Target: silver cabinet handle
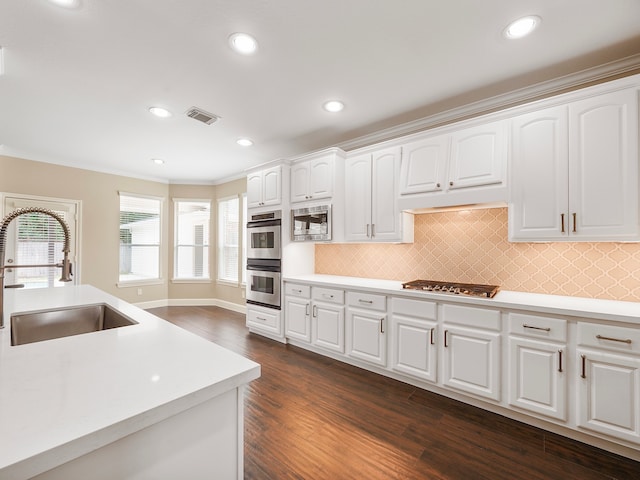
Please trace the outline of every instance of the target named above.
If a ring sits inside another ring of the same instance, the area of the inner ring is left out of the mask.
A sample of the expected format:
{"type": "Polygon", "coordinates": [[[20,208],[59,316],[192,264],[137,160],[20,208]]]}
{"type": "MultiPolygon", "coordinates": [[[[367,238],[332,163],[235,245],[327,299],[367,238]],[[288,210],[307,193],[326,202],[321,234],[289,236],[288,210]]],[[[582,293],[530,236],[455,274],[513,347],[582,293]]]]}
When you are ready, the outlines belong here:
{"type": "Polygon", "coordinates": [[[358,299],[358,302],[367,304],[371,304],[374,302],[371,300],[358,299]]]}
{"type": "Polygon", "coordinates": [[[618,342],[622,343],[631,344],[633,340],[629,339],[619,339],[610,337],[602,336],[598,334],[596,337],[599,340],[604,340],[618,342]]]}
{"type": "Polygon", "coordinates": [[[573,227],[572,232],[575,233],[577,232],[577,215],[576,213],[572,213],[573,221],[573,227]]]}
{"type": "Polygon", "coordinates": [[[370,236],[370,224],[366,224],[366,230],[367,232],[366,235],[368,239],[370,236]]]}
{"type": "Polygon", "coordinates": [[[305,316],[308,316],[310,314],[309,309],[310,305],[307,303],[305,306],[305,316]]]}
{"type": "Polygon", "coordinates": [[[257,320],[264,321],[268,321],[264,318],[260,317],[256,317],[257,320]]]}
{"type": "Polygon", "coordinates": [[[448,347],[447,338],[448,330],[445,330],[444,333],[444,346],[445,348],[448,347]]]}
{"type": "Polygon", "coordinates": [[[314,305],[313,308],[313,315],[311,315],[315,318],[317,318],[317,311],[318,313],[317,305],[314,305]]]}
{"type": "Polygon", "coordinates": [[[380,321],[380,333],[384,333],[384,318],[381,318],[380,321]]]}
{"type": "Polygon", "coordinates": [[[298,293],[302,293],[302,290],[300,289],[292,289],[292,291],[298,293]]]}
{"type": "Polygon", "coordinates": [[[543,328],[545,327],[539,327],[526,324],[523,324],[523,328],[538,330],[543,331],[550,332],[551,328],[549,327],[543,328]]]}
{"type": "Polygon", "coordinates": [[[374,238],[375,236],[375,224],[372,224],[371,229],[371,238],[374,238]]]}
{"type": "Polygon", "coordinates": [[[582,354],[584,355],[581,355],[581,378],[586,378],[586,355],[582,354]]]}
{"type": "Polygon", "coordinates": [[[562,358],[563,360],[563,352],[560,348],[560,350],[558,350],[558,372],[562,373],[563,371],[562,358]]]}
{"type": "Polygon", "coordinates": [[[435,344],[434,333],[435,328],[431,328],[430,331],[430,344],[433,345],[435,344]]]}
{"type": "Polygon", "coordinates": [[[565,226],[564,213],[562,213],[561,216],[561,233],[565,233],[565,226]]]}
{"type": "Polygon", "coordinates": [[[334,295],[330,294],[323,294],[323,296],[322,294],[323,298],[327,298],[332,299],[334,298],[334,295]]]}

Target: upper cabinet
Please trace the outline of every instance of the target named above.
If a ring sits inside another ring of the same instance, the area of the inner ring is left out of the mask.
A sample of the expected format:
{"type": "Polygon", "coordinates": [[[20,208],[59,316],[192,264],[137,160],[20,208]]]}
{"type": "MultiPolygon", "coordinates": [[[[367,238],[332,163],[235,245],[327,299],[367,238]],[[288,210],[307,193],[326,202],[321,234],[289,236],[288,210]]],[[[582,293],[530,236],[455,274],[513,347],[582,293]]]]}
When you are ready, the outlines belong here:
{"type": "Polygon", "coordinates": [[[450,133],[416,140],[403,145],[400,178],[400,196],[399,205],[401,209],[425,208],[477,203],[507,201],[506,172],[507,137],[504,120],[461,129],[450,133]]]}
{"type": "Polygon", "coordinates": [[[413,219],[411,215],[401,213],[397,205],[400,158],[401,151],[400,147],[393,147],[349,158],[345,162],[345,240],[363,242],[371,241],[388,242],[413,242],[413,219]]]}
{"type": "Polygon", "coordinates": [[[247,174],[247,204],[249,208],[280,205],[282,200],[282,166],[277,166],[247,174]]]}
{"type": "Polygon", "coordinates": [[[336,162],[344,158],[344,153],[340,150],[334,148],[296,159],[292,162],[290,182],[291,182],[290,195],[291,203],[306,202],[330,198],[334,196],[336,186],[337,174],[340,169],[341,165],[336,165],[336,162]]]}
{"type": "Polygon", "coordinates": [[[515,241],[640,241],[638,209],[638,94],[636,89],[628,89],[590,97],[579,101],[518,116],[512,120],[511,189],[509,211],[509,240],[515,241]]]}

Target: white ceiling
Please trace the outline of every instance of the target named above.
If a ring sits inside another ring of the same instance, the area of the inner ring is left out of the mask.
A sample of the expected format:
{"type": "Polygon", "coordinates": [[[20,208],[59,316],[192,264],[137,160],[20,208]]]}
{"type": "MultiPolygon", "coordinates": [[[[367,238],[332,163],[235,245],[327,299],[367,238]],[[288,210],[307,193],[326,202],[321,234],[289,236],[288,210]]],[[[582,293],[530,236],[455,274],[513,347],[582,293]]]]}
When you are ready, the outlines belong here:
{"type": "Polygon", "coordinates": [[[0,40],[6,73],[0,77],[0,154],[176,183],[215,183],[234,176],[254,165],[323,148],[474,101],[640,53],[640,1],[636,0],[314,0],[81,0],[80,9],[66,9],[42,0],[0,0],[0,40]],[[508,22],[529,13],[542,16],[542,26],[527,38],[508,41],[500,35],[508,22]],[[228,36],[237,31],[251,33],[259,42],[258,54],[243,57],[229,49],[228,36]],[[183,115],[193,105],[222,117],[210,127],[183,115]],[[331,98],[343,99],[347,108],[337,115],[322,111],[321,104],[331,98]],[[159,119],[147,113],[150,106],[163,106],[175,114],[169,119],[159,119]],[[234,140],[246,136],[254,140],[254,147],[239,147],[234,140]],[[151,158],[164,158],[164,166],[153,165],[151,158]]]}

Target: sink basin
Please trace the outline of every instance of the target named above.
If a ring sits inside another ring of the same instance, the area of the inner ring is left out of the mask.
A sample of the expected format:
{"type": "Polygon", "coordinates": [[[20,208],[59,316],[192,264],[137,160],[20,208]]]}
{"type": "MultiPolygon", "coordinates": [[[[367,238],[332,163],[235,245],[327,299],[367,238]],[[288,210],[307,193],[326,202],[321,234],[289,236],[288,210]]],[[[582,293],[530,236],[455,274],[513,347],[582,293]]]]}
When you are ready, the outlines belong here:
{"type": "Polygon", "coordinates": [[[11,325],[11,345],[19,345],[92,332],[132,325],[137,323],[105,304],[96,304],[83,306],[36,312],[12,315],[10,319],[11,325]]]}

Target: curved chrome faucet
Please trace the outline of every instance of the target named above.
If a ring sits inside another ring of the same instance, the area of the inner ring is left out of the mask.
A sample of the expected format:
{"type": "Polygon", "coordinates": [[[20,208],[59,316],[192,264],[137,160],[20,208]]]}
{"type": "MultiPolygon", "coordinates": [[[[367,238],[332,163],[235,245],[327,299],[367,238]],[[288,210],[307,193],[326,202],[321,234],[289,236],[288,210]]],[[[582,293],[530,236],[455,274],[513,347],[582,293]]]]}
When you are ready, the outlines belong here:
{"type": "Polygon", "coordinates": [[[72,267],[69,260],[70,244],[70,231],[68,226],[64,219],[54,212],[45,208],[35,207],[19,208],[12,212],[5,217],[0,224],[0,328],[4,328],[4,276],[6,268],[49,267],[57,267],[62,269],[62,273],[60,281],[65,282],[71,281],[72,267]],[[53,218],[61,225],[64,235],[64,243],[63,248],[64,258],[60,263],[54,264],[20,265],[5,265],[6,239],[8,226],[13,220],[22,215],[29,213],[40,213],[45,214],[53,218]]]}

